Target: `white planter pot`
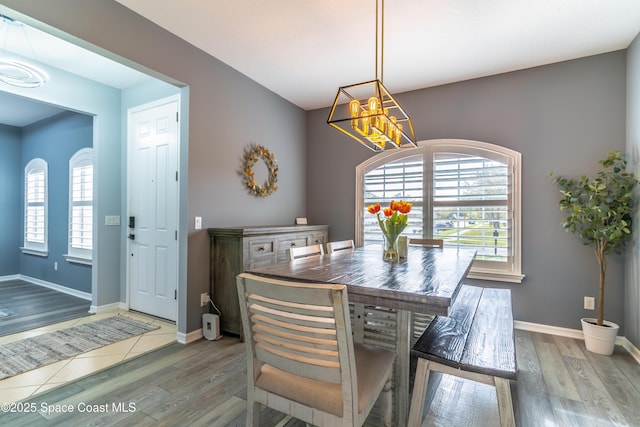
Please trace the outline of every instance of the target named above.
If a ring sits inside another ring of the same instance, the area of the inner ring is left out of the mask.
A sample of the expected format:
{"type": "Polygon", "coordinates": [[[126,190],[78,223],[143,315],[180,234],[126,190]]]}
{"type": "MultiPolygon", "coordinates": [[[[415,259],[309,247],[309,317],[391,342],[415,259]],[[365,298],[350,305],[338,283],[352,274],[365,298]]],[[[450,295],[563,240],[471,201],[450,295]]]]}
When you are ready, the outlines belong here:
{"type": "Polygon", "coordinates": [[[619,329],[619,325],[605,320],[603,326],[596,325],[596,318],[583,318],[581,321],[585,343],[587,350],[598,354],[607,355],[611,355],[614,349],[616,337],[619,329]]]}

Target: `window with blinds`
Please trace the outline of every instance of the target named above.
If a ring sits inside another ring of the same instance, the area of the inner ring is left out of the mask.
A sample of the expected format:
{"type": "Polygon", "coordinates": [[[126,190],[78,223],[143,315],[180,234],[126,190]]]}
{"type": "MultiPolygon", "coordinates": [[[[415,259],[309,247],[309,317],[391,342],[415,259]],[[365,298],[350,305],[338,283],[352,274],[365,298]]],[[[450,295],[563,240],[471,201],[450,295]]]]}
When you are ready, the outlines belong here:
{"type": "Polygon", "coordinates": [[[24,242],[23,251],[29,253],[36,255],[47,255],[47,183],[48,179],[47,174],[47,163],[43,159],[37,158],[30,161],[25,168],[25,188],[24,231],[24,242]]]}
{"type": "Polygon", "coordinates": [[[93,247],[93,167],[92,150],[89,148],[78,151],[72,158],[69,163],[70,179],[69,234],[69,242],[67,259],[71,261],[81,262],[84,260],[90,260],[93,247]]]}
{"type": "Polygon", "coordinates": [[[521,273],[520,224],[520,153],[499,146],[476,141],[458,140],[423,141],[416,149],[376,155],[357,167],[358,197],[362,197],[359,205],[364,211],[361,217],[357,217],[356,244],[382,243],[382,235],[375,216],[367,212],[367,207],[378,202],[384,208],[392,200],[406,200],[413,203],[408,225],[403,234],[410,236],[443,239],[445,247],[462,247],[476,250],[476,257],[469,277],[518,282],[524,277],[521,273]]]}

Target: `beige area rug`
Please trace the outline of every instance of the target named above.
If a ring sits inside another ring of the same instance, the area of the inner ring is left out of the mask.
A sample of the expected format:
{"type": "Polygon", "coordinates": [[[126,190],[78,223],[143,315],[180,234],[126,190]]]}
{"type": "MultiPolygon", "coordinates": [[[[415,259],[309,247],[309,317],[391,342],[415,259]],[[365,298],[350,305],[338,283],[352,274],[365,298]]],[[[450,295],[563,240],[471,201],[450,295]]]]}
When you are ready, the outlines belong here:
{"type": "Polygon", "coordinates": [[[43,366],[135,336],[157,329],[160,326],[148,324],[122,315],[115,316],[75,326],[65,329],[0,345],[0,380],[24,372],[43,366]]]}

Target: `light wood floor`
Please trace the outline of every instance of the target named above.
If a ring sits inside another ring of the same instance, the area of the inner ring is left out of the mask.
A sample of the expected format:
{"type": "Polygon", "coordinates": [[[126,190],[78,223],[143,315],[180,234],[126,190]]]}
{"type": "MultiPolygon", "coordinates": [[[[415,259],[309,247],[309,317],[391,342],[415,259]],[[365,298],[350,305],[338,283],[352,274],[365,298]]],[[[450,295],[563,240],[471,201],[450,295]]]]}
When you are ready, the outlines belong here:
{"type": "MultiPolygon", "coordinates": [[[[236,338],[226,337],[218,341],[200,341],[186,346],[174,344],[56,389],[24,402],[23,412],[35,408],[40,413],[0,414],[0,426],[75,425],[120,426],[244,426],[245,418],[246,373],[244,347],[236,338]],[[71,414],[63,413],[54,404],[67,405],[75,411],[71,414]],[[42,414],[42,408],[52,409],[51,414],[42,414]],[[88,407],[96,411],[79,413],[88,407]]],[[[517,426],[580,426],[640,426],[640,366],[623,348],[617,348],[612,357],[594,355],[586,351],[582,341],[517,330],[516,334],[519,379],[511,384],[517,426]]],[[[497,426],[497,407],[494,391],[491,387],[443,376],[437,389],[431,392],[432,402],[423,426],[497,426]]],[[[282,414],[265,409],[261,425],[274,426],[283,418],[282,414]]],[[[305,425],[298,421],[285,422],[288,427],[305,425]]]]}

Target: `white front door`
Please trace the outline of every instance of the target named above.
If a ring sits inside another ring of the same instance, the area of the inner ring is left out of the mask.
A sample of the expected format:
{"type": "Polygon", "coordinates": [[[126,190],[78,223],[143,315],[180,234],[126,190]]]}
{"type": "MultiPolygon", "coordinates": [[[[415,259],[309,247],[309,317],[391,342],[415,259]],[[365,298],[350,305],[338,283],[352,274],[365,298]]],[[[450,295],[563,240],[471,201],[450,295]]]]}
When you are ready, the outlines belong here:
{"type": "Polygon", "coordinates": [[[128,274],[129,308],[170,320],[177,319],[178,250],[178,97],[172,97],[128,110],[128,218],[123,225],[128,227],[128,274]]]}

